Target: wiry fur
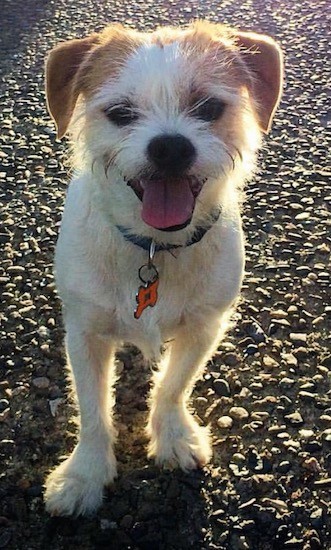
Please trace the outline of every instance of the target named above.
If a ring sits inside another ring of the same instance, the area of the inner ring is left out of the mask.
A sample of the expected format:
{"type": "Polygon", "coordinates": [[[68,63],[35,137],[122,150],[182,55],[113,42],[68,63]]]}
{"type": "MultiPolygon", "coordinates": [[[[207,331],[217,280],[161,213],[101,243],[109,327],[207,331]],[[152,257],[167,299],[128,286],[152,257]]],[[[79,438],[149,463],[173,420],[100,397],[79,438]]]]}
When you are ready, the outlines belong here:
{"type": "Polygon", "coordinates": [[[111,388],[115,379],[113,359],[116,350],[125,340],[141,348],[146,358],[160,362],[160,369],[155,373],[147,432],[150,438],[149,453],[161,465],[178,466],[186,470],[205,464],[212,456],[208,429],[198,426],[186,407],[194,381],[215,350],[223,333],[240,289],[244,265],[244,255],[239,203],[240,189],[254,167],[256,152],[262,139],[259,125],[266,130],[266,114],[275,105],[265,107],[263,120],[259,120],[259,97],[254,97],[252,82],[259,79],[258,72],[254,75],[241,55],[238,33],[216,25],[198,23],[187,29],[161,29],[152,34],[141,34],[116,27],[85,40],[79,64],[79,40],[52,51],[48,66],[48,103],[60,133],[64,133],[70,119],[75,145],[75,175],[69,189],[56,256],[56,280],[64,305],[68,358],[74,377],[81,418],[80,440],[72,455],[51,473],[46,482],[46,506],[52,514],[84,514],[92,512],[101,504],[103,486],[112,482],[117,472],[113,448],[116,431],[113,425],[111,388]],[[141,218],[141,203],[125,181],[153,171],[146,157],[146,148],[152,138],[164,134],[182,134],[196,147],[197,157],[188,174],[207,179],[197,199],[191,223],[186,228],[170,233],[149,227],[141,218]],[[146,251],[126,241],[115,225],[124,225],[135,234],[154,238],[157,243],[185,244],[197,227],[206,224],[215,205],[222,205],[221,217],[197,244],[183,248],[174,256],[168,252],[157,252],[155,259],[160,278],[157,305],[145,311],[138,321],[133,315],[139,283],[138,270],[147,260],[146,251]],[[218,122],[207,123],[192,115],[192,96],[219,97],[226,103],[226,110],[218,122]],[[126,127],[116,127],[105,116],[104,110],[128,97],[139,113],[138,120],[126,127]],[[163,342],[171,340],[167,354],[162,359],[160,352],[163,342]],[[70,66],[70,47],[75,49],[75,66],[70,66]],[[57,71],[65,73],[65,91],[57,71]],[[57,91],[61,88],[61,103],[57,101],[57,91]]]}

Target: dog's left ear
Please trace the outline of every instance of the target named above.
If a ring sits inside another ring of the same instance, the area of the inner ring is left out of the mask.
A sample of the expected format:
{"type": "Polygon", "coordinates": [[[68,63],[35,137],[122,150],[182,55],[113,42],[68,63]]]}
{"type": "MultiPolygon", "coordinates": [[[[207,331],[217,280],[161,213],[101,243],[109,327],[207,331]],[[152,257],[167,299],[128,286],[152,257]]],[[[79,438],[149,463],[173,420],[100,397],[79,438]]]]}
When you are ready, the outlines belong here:
{"type": "Polygon", "coordinates": [[[281,50],[277,44],[271,37],[254,33],[237,31],[235,35],[242,59],[248,67],[250,73],[253,77],[248,87],[249,91],[252,95],[256,104],[259,122],[261,128],[265,133],[269,132],[274,115],[282,94],[283,76],[283,58],[281,50]]]}
{"type": "Polygon", "coordinates": [[[62,43],[55,47],[50,53],[46,61],[46,91],[47,105],[49,112],[54,120],[57,128],[57,138],[63,137],[66,132],[75,107],[76,102],[80,91],[76,83],[77,74],[86,56],[96,42],[97,38],[97,33],[86,38],[70,40],[62,43]]]}

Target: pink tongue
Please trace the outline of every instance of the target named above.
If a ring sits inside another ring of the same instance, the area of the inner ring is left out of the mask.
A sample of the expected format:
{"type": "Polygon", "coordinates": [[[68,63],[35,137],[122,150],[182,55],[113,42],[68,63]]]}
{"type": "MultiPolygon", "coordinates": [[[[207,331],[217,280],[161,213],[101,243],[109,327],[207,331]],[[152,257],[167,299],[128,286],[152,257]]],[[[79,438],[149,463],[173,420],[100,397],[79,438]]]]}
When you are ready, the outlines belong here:
{"type": "Polygon", "coordinates": [[[181,179],[157,180],[144,181],[144,187],[142,215],[144,222],[153,227],[159,229],[163,229],[185,224],[191,218],[195,203],[194,197],[190,187],[188,178],[181,179]]]}

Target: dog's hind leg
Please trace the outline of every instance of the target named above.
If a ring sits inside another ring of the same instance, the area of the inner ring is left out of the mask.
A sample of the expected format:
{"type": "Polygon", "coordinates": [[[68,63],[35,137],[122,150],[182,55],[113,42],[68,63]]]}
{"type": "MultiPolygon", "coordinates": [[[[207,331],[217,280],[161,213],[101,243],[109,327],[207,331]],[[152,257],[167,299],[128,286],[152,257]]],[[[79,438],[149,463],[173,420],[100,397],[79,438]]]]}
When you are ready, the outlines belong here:
{"type": "Polygon", "coordinates": [[[154,386],[151,393],[149,422],[147,428],[147,432],[150,438],[149,455],[155,457],[156,463],[164,466],[173,467],[179,466],[184,470],[189,470],[203,465],[208,462],[211,457],[211,448],[208,428],[199,426],[188,410],[187,404],[195,379],[215,350],[226,328],[228,315],[212,319],[200,316],[199,319],[192,318],[178,329],[167,360],[161,369],[155,373],[154,386]]]}
{"type": "Polygon", "coordinates": [[[88,334],[79,328],[79,324],[70,321],[66,322],[67,336],[67,348],[69,363],[73,373],[74,383],[74,389],[77,393],[80,413],[80,436],[79,441],[71,456],[59,465],[47,478],[45,498],[47,510],[54,515],[68,515],[91,514],[101,505],[103,496],[103,487],[113,481],[116,474],[116,462],[113,450],[115,432],[112,421],[111,410],[113,403],[113,399],[110,388],[114,380],[113,349],[111,344],[104,339],[94,334],[88,334]]]}

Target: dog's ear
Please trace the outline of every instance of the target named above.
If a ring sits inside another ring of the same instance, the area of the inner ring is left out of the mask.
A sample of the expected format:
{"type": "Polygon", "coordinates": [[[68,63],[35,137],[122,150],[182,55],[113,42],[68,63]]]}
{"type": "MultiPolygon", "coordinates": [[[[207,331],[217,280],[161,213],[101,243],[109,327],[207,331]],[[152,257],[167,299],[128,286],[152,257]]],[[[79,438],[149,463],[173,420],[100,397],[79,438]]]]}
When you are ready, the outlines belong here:
{"type": "Polygon", "coordinates": [[[58,138],[63,137],[66,132],[75,107],[80,90],[77,84],[77,74],[86,56],[96,42],[98,34],[95,34],[83,39],[75,39],[64,42],[55,47],[50,53],[46,61],[46,91],[47,105],[49,112],[54,120],[56,125],[58,138]]]}
{"type": "Polygon", "coordinates": [[[273,117],[280,100],[282,92],[283,78],[283,56],[280,48],[274,40],[268,36],[253,33],[237,31],[235,35],[241,56],[253,77],[248,85],[249,91],[252,95],[256,104],[259,122],[261,128],[266,134],[270,129],[273,117]]]}

